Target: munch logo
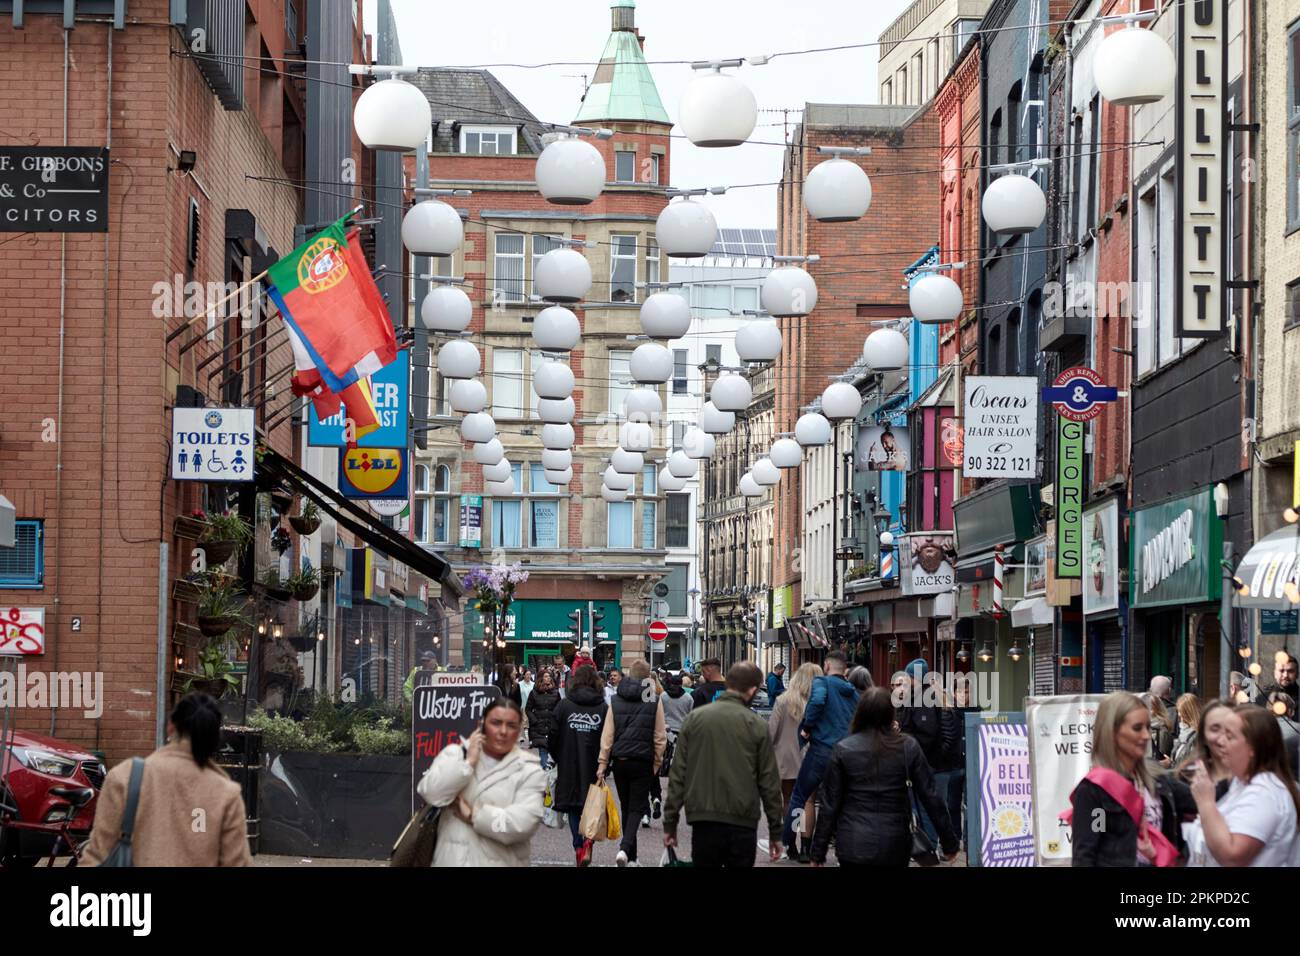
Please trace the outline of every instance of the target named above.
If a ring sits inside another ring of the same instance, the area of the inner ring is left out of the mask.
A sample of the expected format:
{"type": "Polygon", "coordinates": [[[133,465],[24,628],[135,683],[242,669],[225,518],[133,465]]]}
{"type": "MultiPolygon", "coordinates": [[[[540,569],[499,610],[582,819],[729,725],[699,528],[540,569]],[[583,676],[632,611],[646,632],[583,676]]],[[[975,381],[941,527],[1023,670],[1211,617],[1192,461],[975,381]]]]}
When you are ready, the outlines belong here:
{"type": "Polygon", "coordinates": [[[315,294],[326,291],[346,278],[348,271],[342,247],[334,240],[329,238],[321,238],[312,244],[305,252],[299,261],[298,270],[298,280],[300,288],[308,294],[315,294]]]}

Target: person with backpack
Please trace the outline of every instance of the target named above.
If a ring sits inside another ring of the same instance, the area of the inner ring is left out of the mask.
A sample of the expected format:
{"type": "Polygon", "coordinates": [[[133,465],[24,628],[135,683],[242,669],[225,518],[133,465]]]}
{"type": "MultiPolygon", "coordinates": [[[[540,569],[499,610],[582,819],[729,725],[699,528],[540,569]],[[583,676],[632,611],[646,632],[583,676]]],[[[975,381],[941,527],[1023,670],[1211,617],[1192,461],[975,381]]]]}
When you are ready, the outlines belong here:
{"type": "Polygon", "coordinates": [[[599,768],[602,730],[608,706],[605,702],[600,679],[594,667],[589,665],[578,668],[570,679],[566,695],[555,708],[547,744],[547,749],[557,768],[552,804],[554,810],[567,814],[578,867],[590,866],[593,861],[593,841],[582,837],[579,826],[589,787],[596,782],[599,768]]]}
{"type": "Polygon", "coordinates": [[[605,715],[597,777],[601,782],[611,768],[619,795],[623,838],[615,862],[619,866],[637,865],[637,834],[641,818],[647,810],[652,780],[662,761],[667,739],[663,706],[651,680],[649,663],[639,658],[628,666],[625,678],[621,680],[605,715]]]}

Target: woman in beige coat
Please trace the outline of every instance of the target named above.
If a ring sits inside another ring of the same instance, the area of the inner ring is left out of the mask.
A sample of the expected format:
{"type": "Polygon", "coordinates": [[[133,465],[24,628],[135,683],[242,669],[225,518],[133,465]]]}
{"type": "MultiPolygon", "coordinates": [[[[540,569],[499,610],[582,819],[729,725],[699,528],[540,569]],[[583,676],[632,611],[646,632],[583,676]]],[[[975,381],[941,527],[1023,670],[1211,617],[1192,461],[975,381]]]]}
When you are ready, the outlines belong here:
{"type": "MultiPolygon", "coordinates": [[[[247,836],[245,807],[240,787],[209,759],[218,749],[222,717],[215,701],[206,694],[190,693],[177,704],[170,717],[169,742],[146,758],[135,819],[132,843],[133,867],[227,867],[252,865],[247,836]]],[[[92,834],[80,860],[83,865],[98,866],[119,842],[132,762],[127,759],[111,769],[98,799],[92,834]]]]}
{"type": "Polygon", "coordinates": [[[529,867],[530,842],[542,819],[546,776],[537,753],[517,747],[523,719],[518,703],[500,696],[487,706],[481,727],[462,744],[449,746],[441,751],[418,785],[418,793],[428,804],[445,808],[439,818],[437,843],[432,866],[438,867],[491,866],[529,867]]]}
{"type": "MultiPolygon", "coordinates": [[[[775,750],[778,769],[782,780],[783,812],[788,814],[790,800],[803,757],[803,750],[799,735],[799,727],[804,715],[814,678],[823,676],[823,669],[815,663],[804,663],[795,673],[786,691],[779,696],[769,720],[768,729],[775,750]]],[[[806,806],[806,822],[799,829],[810,845],[814,822],[814,800],[810,797],[806,806]]],[[[793,846],[786,849],[788,857],[796,860],[798,853],[793,846]]]]}

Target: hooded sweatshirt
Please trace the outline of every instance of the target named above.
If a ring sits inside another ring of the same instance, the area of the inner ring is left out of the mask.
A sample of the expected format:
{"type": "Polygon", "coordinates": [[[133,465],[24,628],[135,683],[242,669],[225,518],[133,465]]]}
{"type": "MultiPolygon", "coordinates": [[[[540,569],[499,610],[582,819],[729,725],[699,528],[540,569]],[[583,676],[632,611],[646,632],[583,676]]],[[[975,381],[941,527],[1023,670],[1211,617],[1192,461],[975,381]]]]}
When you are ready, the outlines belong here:
{"type": "Polygon", "coordinates": [[[668,732],[675,734],[680,731],[682,723],[693,708],[694,702],[692,697],[679,682],[669,682],[665,690],[665,695],[662,699],[665,722],[668,732]]]}

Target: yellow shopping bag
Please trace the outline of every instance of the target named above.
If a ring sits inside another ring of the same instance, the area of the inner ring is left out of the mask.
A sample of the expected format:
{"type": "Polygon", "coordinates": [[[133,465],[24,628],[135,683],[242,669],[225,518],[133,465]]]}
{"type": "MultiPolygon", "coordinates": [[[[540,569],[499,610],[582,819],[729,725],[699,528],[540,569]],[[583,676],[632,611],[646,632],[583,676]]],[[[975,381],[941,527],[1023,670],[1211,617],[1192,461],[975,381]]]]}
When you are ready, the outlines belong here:
{"type": "Polygon", "coordinates": [[[618,810],[612,793],[607,786],[602,785],[605,795],[606,825],[606,839],[615,840],[621,837],[621,825],[618,810]]]}

